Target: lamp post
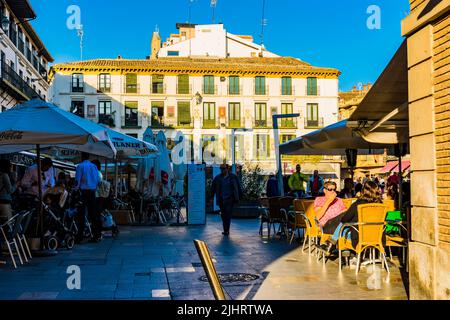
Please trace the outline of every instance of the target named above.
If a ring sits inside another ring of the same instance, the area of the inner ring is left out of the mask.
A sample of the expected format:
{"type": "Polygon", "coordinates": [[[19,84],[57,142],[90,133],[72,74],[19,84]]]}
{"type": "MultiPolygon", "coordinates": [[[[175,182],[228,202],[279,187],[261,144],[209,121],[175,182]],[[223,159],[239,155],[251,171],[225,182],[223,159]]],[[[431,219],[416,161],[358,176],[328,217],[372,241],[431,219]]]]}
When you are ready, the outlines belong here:
{"type": "Polygon", "coordinates": [[[282,175],[282,171],[281,156],[279,152],[279,144],[278,119],[299,117],[300,115],[299,113],[293,114],[274,114],[276,113],[272,114],[272,120],[274,132],[275,145],[275,149],[277,168],[277,180],[278,188],[280,196],[284,196],[283,180],[282,175]]]}
{"type": "Polygon", "coordinates": [[[253,130],[254,129],[238,128],[235,128],[231,129],[232,148],[232,173],[236,174],[236,165],[235,148],[235,133],[236,131],[241,132],[252,132],[253,130]]]}

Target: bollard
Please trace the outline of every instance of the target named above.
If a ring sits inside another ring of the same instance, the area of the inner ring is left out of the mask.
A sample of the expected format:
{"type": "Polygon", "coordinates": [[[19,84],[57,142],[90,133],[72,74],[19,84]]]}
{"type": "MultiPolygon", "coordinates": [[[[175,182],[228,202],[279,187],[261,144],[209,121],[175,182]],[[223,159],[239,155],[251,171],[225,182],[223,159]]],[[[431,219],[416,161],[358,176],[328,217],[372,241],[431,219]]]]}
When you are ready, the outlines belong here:
{"type": "Polygon", "coordinates": [[[193,240],[196,248],[209,283],[213,292],[214,296],[216,300],[226,300],[222,285],[221,286],[220,280],[217,273],[212,260],[209,250],[205,242],[198,240],[193,240]]]}

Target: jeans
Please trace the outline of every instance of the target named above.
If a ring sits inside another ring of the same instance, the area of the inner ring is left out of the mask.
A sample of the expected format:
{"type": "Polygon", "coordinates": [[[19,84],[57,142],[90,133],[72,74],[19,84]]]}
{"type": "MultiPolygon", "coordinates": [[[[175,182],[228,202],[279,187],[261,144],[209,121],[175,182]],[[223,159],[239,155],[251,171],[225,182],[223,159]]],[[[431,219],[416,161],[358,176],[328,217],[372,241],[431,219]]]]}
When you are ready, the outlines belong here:
{"type": "Polygon", "coordinates": [[[221,213],[221,217],[223,224],[223,229],[225,233],[228,233],[230,229],[232,215],[234,204],[234,202],[232,198],[231,199],[227,199],[222,201],[219,205],[221,213]]]}
{"type": "Polygon", "coordinates": [[[299,199],[301,198],[305,198],[305,194],[306,195],[304,190],[296,190],[298,191],[293,191],[293,193],[297,196],[295,197],[299,199]]]}
{"type": "MultiPolygon", "coordinates": [[[[339,233],[343,224],[341,222],[335,230],[332,236],[332,240],[335,242],[337,242],[339,238],[339,233]]],[[[343,232],[344,237],[348,238],[346,239],[351,239],[351,232],[350,234],[349,229],[346,228],[343,232]]]]}

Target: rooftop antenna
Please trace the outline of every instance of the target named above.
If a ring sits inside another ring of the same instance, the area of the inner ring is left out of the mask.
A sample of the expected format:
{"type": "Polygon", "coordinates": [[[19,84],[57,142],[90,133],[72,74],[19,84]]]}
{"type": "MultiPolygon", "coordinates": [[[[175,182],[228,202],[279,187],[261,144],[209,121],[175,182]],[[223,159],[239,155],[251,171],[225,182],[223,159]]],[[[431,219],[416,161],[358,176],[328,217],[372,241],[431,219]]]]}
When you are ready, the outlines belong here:
{"type": "Polygon", "coordinates": [[[260,38],[261,36],[261,46],[263,50],[264,48],[264,29],[268,22],[266,18],[265,20],[265,0],[263,0],[262,11],[262,18],[261,27],[262,25],[261,33],[260,38]]]}
{"type": "Polygon", "coordinates": [[[211,0],[210,5],[211,3],[212,13],[212,22],[214,25],[215,21],[215,9],[217,5],[217,1],[219,0],[211,0]]]}
{"type": "Polygon", "coordinates": [[[83,25],[79,24],[76,28],[77,32],[77,36],[80,37],[80,60],[83,60],[83,40],[84,32],[83,25]]]}

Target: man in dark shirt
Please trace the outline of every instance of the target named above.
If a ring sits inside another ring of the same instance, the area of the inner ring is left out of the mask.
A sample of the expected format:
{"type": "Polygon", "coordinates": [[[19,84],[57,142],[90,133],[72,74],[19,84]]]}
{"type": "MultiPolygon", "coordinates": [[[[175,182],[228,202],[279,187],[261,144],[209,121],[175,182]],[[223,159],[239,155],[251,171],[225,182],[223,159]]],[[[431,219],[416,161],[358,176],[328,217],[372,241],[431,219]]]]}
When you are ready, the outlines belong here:
{"type": "Polygon", "coordinates": [[[219,207],[221,212],[221,216],[223,224],[223,235],[228,236],[230,227],[233,208],[234,204],[239,202],[242,196],[242,190],[238,179],[236,175],[229,172],[229,167],[226,163],[220,166],[221,174],[215,177],[212,184],[212,194],[216,196],[216,202],[219,207]]]}
{"type": "Polygon", "coordinates": [[[280,196],[278,188],[278,183],[276,178],[274,174],[271,174],[266,186],[266,196],[269,197],[275,197],[280,196]]]}

